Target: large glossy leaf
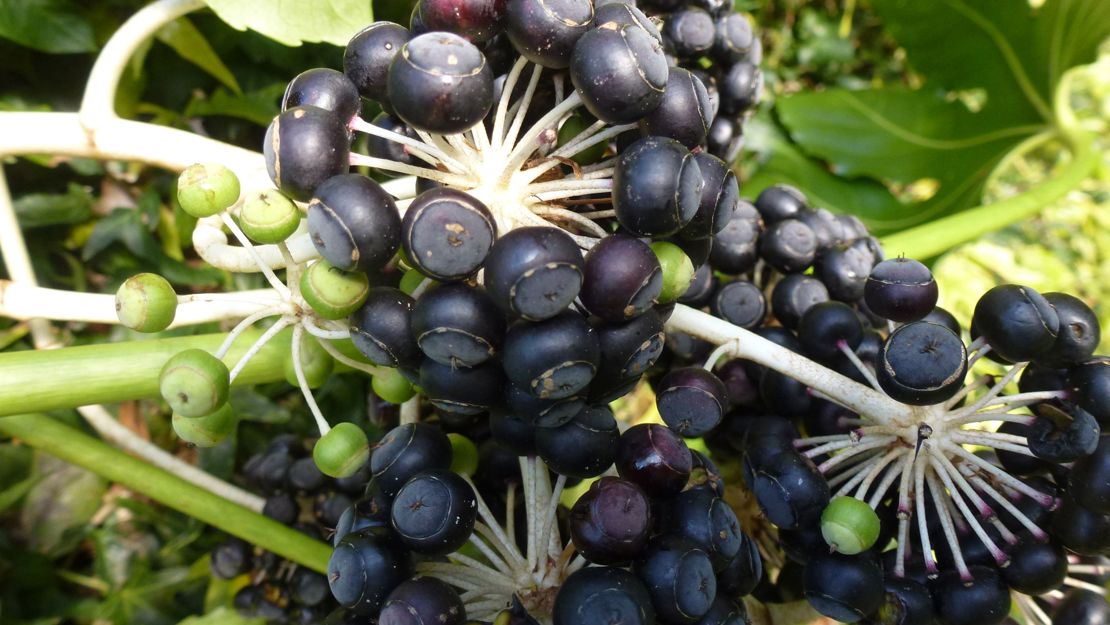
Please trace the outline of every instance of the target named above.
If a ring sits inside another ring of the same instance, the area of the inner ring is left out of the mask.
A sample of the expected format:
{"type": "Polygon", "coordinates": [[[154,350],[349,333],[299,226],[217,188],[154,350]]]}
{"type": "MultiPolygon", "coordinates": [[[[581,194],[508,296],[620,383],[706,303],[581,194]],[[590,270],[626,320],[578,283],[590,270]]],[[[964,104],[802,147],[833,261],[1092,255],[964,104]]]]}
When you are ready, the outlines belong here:
{"type": "MultiPolygon", "coordinates": [[[[783,97],[775,104],[780,120],[802,152],[827,162],[830,170],[841,177],[873,180],[889,186],[900,200],[892,209],[882,212],[870,210],[849,197],[828,207],[858,214],[880,235],[939,218],[980,203],[984,182],[1002,157],[1029,136],[1052,128],[1052,93],[1064,69],[1094,59],[1099,43],[1110,34],[1110,3],[1103,0],[1050,0],[1036,11],[1024,0],[874,0],[874,5],[924,81],[924,87],[913,91],[902,87],[853,91],[838,88],[783,97]]],[[[805,178],[799,186],[811,194],[818,190],[805,178]]]]}
{"type": "Polygon", "coordinates": [[[94,51],[97,47],[92,26],[75,3],[64,0],[0,0],[0,37],[6,38],[25,46],[52,53],[76,53],[94,51]]]}
{"type": "Polygon", "coordinates": [[[1032,9],[1026,0],[873,0],[874,7],[885,20],[887,27],[907,52],[911,64],[934,86],[952,90],[984,89],[988,98],[984,109],[997,118],[1011,120],[1046,119],[1049,115],[1053,89],[1062,72],[1069,67],[1093,60],[1099,44],[1110,34],[1110,4],[1104,0],[1049,0],[1039,9],[1032,9]]]}
{"type": "Polygon", "coordinates": [[[371,0],[205,0],[206,4],[222,19],[233,27],[241,30],[250,29],[289,46],[297,46],[304,42],[325,42],[344,46],[354,34],[374,20],[371,0]]]}
{"type": "Polygon", "coordinates": [[[860,214],[872,228],[882,233],[921,223],[975,203],[980,196],[983,182],[999,159],[1020,141],[1041,129],[1039,124],[1004,126],[989,130],[984,121],[985,113],[972,113],[962,103],[943,100],[931,92],[900,89],[878,89],[861,91],[833,90],[800,94],[778,101],[780,121],[789,129],[794,140],[808,153],[831,162],[834,172],[849,178],[865,176],[885,182],[906,185],[917,182],[932,191],[927,200],[899,206],[891,211],[861,213],[855,203],[831,205],[835,209],[860,214]]]}
{"type": "Polygon", "coordinates": [[[809,158],[784,136],[766,116],[758,115],[749,121],[746,127],[746,134],[751,144],[759,146],[762,152],[758,169],[742,183],[742,194],[746,197],[754,197],[767,186],[785,182],[805,190],[812,205],[853,213],[870,220],[877,220],[903,210],[902,206],[884,186],[872,180],[851,180],[834,175],[809,158]]]}

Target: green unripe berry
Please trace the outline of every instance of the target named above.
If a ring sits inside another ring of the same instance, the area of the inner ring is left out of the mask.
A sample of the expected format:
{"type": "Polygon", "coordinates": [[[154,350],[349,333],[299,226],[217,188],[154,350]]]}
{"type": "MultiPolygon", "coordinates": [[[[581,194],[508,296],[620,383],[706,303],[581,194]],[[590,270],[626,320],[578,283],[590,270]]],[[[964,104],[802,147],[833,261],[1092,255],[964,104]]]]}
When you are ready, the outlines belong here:
{"type": "Polygon", "coordinates": [[[302,296],[317,314],[324,319],[337,320],[349,316],[363,304],[368,296],[369,282],[367,274],[357,271],[347,272],[332,266],[323,259],[311,265],[302,275],[300,287],[302,296]]]}
{"type": "Polygon", "coordinates": [[[394,404],[401,404],[415,396],[416,391],[411,383],[396,369],[387,369],[381,373],[373,376],[371,382],[374,393],[384,400],[394,404]]]}
{"type": "Polygon", "coordinates": [[[853,497],[841,496],[833,499],[823,511],[821,517],[821,529],[823,537],[834,551],[848,555],[854,555],[870,549],[875,543],[880,533],[880,521],[876,513],[867,503],[853,497]]]}
{"type": "Polygon", "coordinates": [[[136,331],[150,333],[165,330],[175,318],[177,302],[177,296],[169,282],[161,276],[153,273],[141,273],[128,278],[116,292],[115,307],[118,319],[123,325],[136,331]]]}
{"type": "Polygon", "coordinates": [[[220,164],[197,163],[186,168],[178,178],[177,196],[182,209],[191,216],[201,218],[215,215],[231,207],[238,199],[240,192],[240,183],[234,172],[220,164]]]}
{"type": "MultiPolygon", "coordinates": [[[[324,384],[334,369],[334,360],[324,349],[316,338],[309,335],[302,335],[300,347],[300,358],[303,372],[309,388],[316,389],[324,384]]],[[[285,355],[283,365],[283,371],[286,381],[294,387],[299,386],[295,371],[292,350],[289,350],[285,355]]]]}
{"type": "Polygon", "coordinates": [[[404,293],[411,296],[414,291],[423,283],[426,278],[421,272],[415,269],[410,269],[403,274],[398,287],[404,293]]]}
{"type": "Polygon", "coordinates": [[[650,245],[658,260],[662,269],[663,283],[662,289],[658,299],[658,304],[666,304],[676,301],[688,290],[695,273],[695,269],[692,262],[682,249],[672,243],[660,241],[650,245]]]}
{"type": "Polygon", "coordinates": [[[339,424],[318,440],[313,449],[313,460],[322,473],[335,478],[347,477],[358,471],[369,459],[369,443],[364,431],[352,423],[344,422],[339,424]]]}
{"type": "Polygon", "coordinates": [[[175,433],[184,441],[198,447],[211,447],[218,444],[233,432],[238,422],[230,403],[226,403],[212,413],[196,417],[185,417],[176,413],[172,416],[172,423],[175,433]]]}
{"type": "MultiPolygon", "coordinates": [[[[568,118],[558,130],[558,146],[562,147],[574,140],[581,133],[591,126],[591,122],[578,113],[568,118]]],[[[605,153],[607,142],[601,141],[576,153],[570,157],[580,165],[587,165],[595,163],[601,160],[605,153]]]]}
{"type": "Polygon", "coordinates": [[[456,433],[450,433],[447,435],[452,447],[453,455],[450,470],[461,475],[472,476],[477,472],[479,461],[479,453],[476,445],[471,439],[463,435],[456,433]]]}
{"type": "Polygon", "coordinates": [[[301,214],[295,203],[277,190],[267,190],[253,195],[246,199],[239,211],[238,222],[244,233],[252,240],[264,244],[272,244],[284,241],[296,231],[300,223],[301,214]]]}
{"type": "Polygon", "coordinates": [[[229,371],[225,364],[209,352],[199,349],[190,349],[178,353],[168,360],[161,370],[159,378],[159,387],[161,395],[175,413],[183,417],[190,418],[200,417],[211,413],[227,402],[230,382],[229,371]]]}

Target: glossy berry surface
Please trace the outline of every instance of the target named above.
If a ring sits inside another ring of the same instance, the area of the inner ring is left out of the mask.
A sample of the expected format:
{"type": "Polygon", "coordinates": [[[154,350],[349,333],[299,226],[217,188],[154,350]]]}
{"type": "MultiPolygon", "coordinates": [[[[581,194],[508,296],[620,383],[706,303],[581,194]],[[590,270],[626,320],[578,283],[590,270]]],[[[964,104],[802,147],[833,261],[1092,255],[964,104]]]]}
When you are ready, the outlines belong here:
{"type": "Polygon", "coordinates": [[[886,340],[880,353],[877,374],[880,385],[889,394],[899,400],[917,405],[933,404],[948,398],[959,390],[967,370],[967,352],[962,340],[945,327],[922,321],[907,324],[898,328],[886,340]]]}
{"type": "Polygon", "coordinates": [[[582,255],[573,239],[558,228],[529,227],[516,229],[498,238],[485,261],[485,285],[493,300],[503,311],[533,321],[547,319],[565,310],[578,295],[584,279],[584,263],[582,255]]]}
{"type": "Polygon", "coordinates": [[[290,108],[275,118],[267,130],[263,145],[268,174],[277,188],[296,200],[308,201],[318,186],[331,177],[346,172],[349,166],[350,139],[345,121],[335,112],[311,106],[290,108]]]}
{"type": "Polygon", "coordinates": [[[491,108],[493,101],[493,76],[484,56],[478,48],[458,35],[444,32],[434,32],[420,35],[406,42],[394,58],[388,72],[388,96],[391,106],[404,121],[416,129],[440,133],[456,133],[467,129],[480,121],[491,108]]]}
{"type": "Polygon", "coordinates": [[[906,322],[920,319],[934,309],[938,295],[938,288],[930,270],[919,262],[911,259],[898,258],[885,260],[874,267],[867,279],[864,296],[868,307],[879,316],[898,322],[906,322]]]}
{"type": "Polygon", "coordinates": [[[467,277],[477,271],[489,252],[497,236],[497,227],[490,210],[480,201],[468,193],[446,188],[438,188],[421,193],[410,205],[402,221],[402,242],[408,256],[422,273],[437,280],[455,280],[467,277]]]}
{"type": "Polygon", "coordinates": [[[641,552],[647,543],[652,528],[651,505],[647,495],[634,483],[615,477],[602,477],[591,485],[590,489],[576,501],[571,511],[569,521],[570,537],[578,552],[591,562],[598,564],[617,564],[629,562],[641,552]]]}
{"type": "Polygon", "coordinates": [[[659,137],[646,137],[636,142],[622,153],[613,175],[613,208],[622,226],[635,233],[646,236],[661,236],[675,233],[692,220],[699,207],[704,183],[699,167],[689,150],[676,140],[659,137]]]}
{"type": "Polygon", "coordinates": [[[586,107],[595,117],[609,123],[618,124],[635,122],[654,110],[661,102],[669,74],[666,60],[660,41],[641,25],[609,21],[598,24],[578,38],[570,58],[570,76],[586,107]]]}
{"type": "Polygon", "coordinates": [[[344,73],[326,68],[316,68],[301,73],[289,83],[282,99],[282,110],[300,106],[313,106],[334,112],[342,120],[349,120],[361,111],[361,101],[356,86],[344,73]]]}
{"type": "Polygon", "coordinates": [[[407,481],[397,493],[392,502],[391,523],[393,528],[407,547],[418,553],[429,555],[444,555],[458,549],[468,540],[473,529],[477,513],[476,497],[471,486],[456,473],[443,470],[429,470],[417,474],[407,481]]]}
{"type": "Polygon", "coordinates": [[[330,178],[316,188],[308,210],[308,227],[315,249],[334,266],[347,271],[357,269],[368,271],[379,269],[389,261],[400,247],[401,231],[401,217],[393,199],[376,181],[358,174],[345,174],[330,178]]]}

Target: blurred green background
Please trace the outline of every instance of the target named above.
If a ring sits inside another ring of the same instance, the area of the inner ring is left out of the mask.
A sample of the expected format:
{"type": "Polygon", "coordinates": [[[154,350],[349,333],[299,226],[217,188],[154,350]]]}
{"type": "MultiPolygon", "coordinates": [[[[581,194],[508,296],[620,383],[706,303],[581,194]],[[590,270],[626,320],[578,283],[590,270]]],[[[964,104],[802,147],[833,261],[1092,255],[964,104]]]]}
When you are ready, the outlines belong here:
{"type": "MultiPolygon", "coordinates": [[[[737,9],[751,13],[764,40],[765,101],[747,126],[746,147],[738,164],[745,195],[751,197],[768,184],[787,182],[803,189],[815,205],[860,215],[876,233],[896,242],[886,253],[919,256],[930,262],[941,286],[941,303],[967,323],[977,297],[994,283],[1019,282],[1043,291],[1063,290],[1080,296],[1110,323],[1110,45],[1110,3],[1104,0],[776,1],[735,0],[737,9]],[[970,210],[1051,186],[1071,164],[1077,145],[1096,152],[1098,164],[1048,201],[1023,210],[970,210]],[[970,231],[990,233],[966,241],[970,231]]],[[[211,579],[206,557],[218,533],[43,454],[4,442],[0,455],[0,623],[239,623],[227,608],[236,584],[211,579]]],[[[166,26],[132,61],[117,94],[117,111],[125,117],[170,125],[257,150],[289,78],[312,66],[340,67],[343,41],[372,17],[405,22],[411,6],[405,0],[272,3],[259,0],[210,0],[210,7],[166,26]]],[[[232,276],[199,263],[190,250],[191,220],[169,199],[173,174],[132,164],[43,156],[3,162],[39,280],[48,287],[111,293],[123,279],[141,270],[162,273],[182,292],[262,286],[259,277],[232,276]]],[[[137,1],[0,0],[0,111],[76,111],[95,56],[116,28],[146,3],[137,1]]],[[[199,454],[200,465],[218,475],[230,476],[236,457],[242,458],[278,431],[311,431],[299,396],[280,384],[240,392],[234,401],[249,421],[236,440],[199,454]]],[[[120,408],[121,421],[158,444],[192,459],[197,452],[178,447],[161,406],[135,401],[120,408]]],[[[335,381],[318,392],[324,411],[342,421],[366,413],[364,387],[335,381]]],[[[73,344],[133,339],[123,329],[71,324],[62,327],[64,343],[73,344]]],[[[0,318],[0,350],[31,349],[27,324],[0,318]]],[[[79,417],[69,412],[54,415],[80,427],[79,417]]]]}

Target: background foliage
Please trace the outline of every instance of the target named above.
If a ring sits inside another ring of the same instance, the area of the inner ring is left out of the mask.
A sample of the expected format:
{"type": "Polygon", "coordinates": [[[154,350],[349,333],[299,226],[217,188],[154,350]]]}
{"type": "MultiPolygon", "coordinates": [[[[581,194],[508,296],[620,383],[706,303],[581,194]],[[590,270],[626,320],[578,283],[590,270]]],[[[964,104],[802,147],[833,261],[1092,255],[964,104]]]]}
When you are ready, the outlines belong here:
{"type": "MultiPolygon", "coordinates": [[[[1031,5],[1025,0],[781,0],[735,0],[739,8],[752,12],[765,43],[766,102],[751,123],[740,167],[747,197],[778,181],[798,185],[818,205],[859,215],[880,235],[897,232],[1018,193],[1053,176],[1068,161],[1068,133],[1078,128],[1097,137],[1102,163],[1089,179],[1040,213],[931,260],[942,288],[942,304],[967,320],[978,293],[1003,280],[1077,293],[1095,306],[1104,323],[1110,322],[1110,216],[1107,211],[1110,164],[1105,156],[1110,118],[1110,56],[1103,42],[1110,33],[1110,4],[1102,0],[1051,0],[1031,5]],[[1069,68],[1083,64],[1062,101],[1079,119],[1062,125],[1056,90],[1069,68]]],[[[0,623],[236,623],[240,620],[228,607],[237,583],[211,579],[205,554],[220,537],[194,520],[165,510],[83,471],[7,440],[0,447],[0,623]]],[[[121,115],[177,127],[256,149],[288,79],[309,67],[339,67],[343,42],[374,17],[405,22],[411,6],[404,0],[318,0],[278,3],[261,0],[206,0],[210,9],[170,23],[134,59],[121,85],[116,105],[121,115]]],[[[4,163],[39,279],[45,286],[111,293],[124,278],[140,270],[158,271],[184,292],[262,286],[257,278],[227,275],[197,262],[189,247],[192,222],[171,201],[172,175],[135,165],[41,156],[4,163]]],[[[0,0],[0,110],[75,110],[96,53],[122,21],[142,7],[143,1],[0,0]]],[[[178,446],[163,407],[154,402],[132,402],[119,407],[119,420],[142,435],[229,480],[237,463],[280,431],[311,432],[299,394],[276,384],[237,392],[232,402],[248,420],[236,439],[201,453],[178,446]]],[[[363,378],[336,376],[316,395],[332,420],[365,420],[367,391],[363,378]]],[[[68,344],[140,338],[118,328],[71,324],[63,329],[68,344]]],[[[0,350],[31,349],[26,325],[0,319],[0,350]]],[[[75,412],[53,415],[81,428],[75,412]]],[[[1014,219],[994,214],[1000,227],[1014,219]]]]}

